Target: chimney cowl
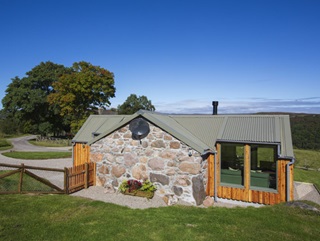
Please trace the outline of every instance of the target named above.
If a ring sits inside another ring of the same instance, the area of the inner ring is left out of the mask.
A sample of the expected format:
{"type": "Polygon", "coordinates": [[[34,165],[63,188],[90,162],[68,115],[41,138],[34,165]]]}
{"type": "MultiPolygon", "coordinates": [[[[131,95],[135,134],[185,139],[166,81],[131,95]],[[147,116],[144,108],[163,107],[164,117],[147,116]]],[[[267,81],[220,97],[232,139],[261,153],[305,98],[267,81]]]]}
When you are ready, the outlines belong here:
{"type": "Polygon", "coordinates": [[[217,115],[218,109],[218,103],[220,102],[216,101],[212,101],[213,111],[213,115],[217,115]]]}

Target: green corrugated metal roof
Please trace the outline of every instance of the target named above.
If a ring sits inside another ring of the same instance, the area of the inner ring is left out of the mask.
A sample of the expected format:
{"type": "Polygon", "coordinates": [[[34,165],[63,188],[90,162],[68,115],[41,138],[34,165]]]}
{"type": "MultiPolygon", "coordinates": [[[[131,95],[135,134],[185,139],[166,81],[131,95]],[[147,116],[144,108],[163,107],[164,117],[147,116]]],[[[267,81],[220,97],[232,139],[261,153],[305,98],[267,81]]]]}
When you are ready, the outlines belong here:
{"type": "Polygon", "coordinates": [[[288,157],[293,157],[293,153],[291,133],[289,116],[283,115],[235,115],[233,116],[226,116],[225,122],[225,126],[221,130],[220,134],[217,138],[218,141],[230,141],[255,143],[274,144],[281,144],[281,156],[288,157]]]}
{"type": "Polygon", "coordinates": [[[291,129],[290,125],[290,121],[289,116],[282,116],[281,121],[280,127],[281,126],[280,132],[281,146],[281,155],[285,157],[292,157],[294,156],[292,142],[291,129]]]}
{"type": "Polygon", "coordinates": [[[177,122],[172,116],[161,114],[157,114],[150,112],[141,112],[143,117],[145,118],[157,126],[169,133],[176,138],[183,142],[197,151],[201,153],[203,153],[205,150],[210,149],[214,150],[214,146],[211,148],[203,142],[203,140],[192,133],[185,127],[177,122]]]}
{"type": "MultiPolygon", "coordinates": [[[[91,137],[87,142],[90,145],[101,139],[111,133],[127,124],[132,120],[138,117],[142,117],[148,121],[169,133],[181,141],[190,146],[201,153],[205,150],[210,148],[199,139],[182,126],[177,123],[174,119],[167,115],[146,111],[139,111],[134,114],[121,119],[119,122],[114,125],[111,125],[100,135],[94,138],[91,137]]],[[[74,141],[77,142],[77,138],[74,138],[74,141]]],[[[105,116],[107,118],[109,117],[105,116]]]]}
{"type": "Polygon", "coordinates": [[[275,116],[266,116],[249,115],[245,116],[228,116],[225,125],[222,132],[218,138],[224,140],[244,141],[263,142],[268,142],[272,143],[276,142],[280,142],[280,140],[277,136],[276,128],[275,127],[279,125],[278,118],[275,116]]]}
{"type": "Polygon", "coordinates": [[[195,136],[200,139],[211,149],[214,150],[215,148],[216,139],[224,121],[224,117],[219,115],[220,116],[215,116],[212,119],[213,115],[171,115],[173,116],[169,116],[174,119],[178,124],[182,126],[195,136]]]}
{"type": "Polygon", "coordinates": [[[80,129],[75,136],[72,141],[75,142],[87,143],[88,142],[94,138],[94,134],[100,134],[102,133],[111,126],[113,126],[118,123],[122,120],[128,116],[120,115],[90,115],[84,124],[80,129]]]}
{"type": "Polygon", "coordinates": [[[281,156],[288,157],[293,157],[293,152],[289,117],[284,115],[169,115],[146,111],[139,111],[132,115],[110,115],[90,116],[73,140],[76,142],[84,142],[92,144],[118,129],[130,123],[134,118],[141,117],[162,129],[194,149],[202,153],[208,149],[215,150],[215,145],[217,141],[241,142],[272,144],[281,144],[281,156]],[[98,137],[93,137],[92,133],[101,133],[98,137]]]}

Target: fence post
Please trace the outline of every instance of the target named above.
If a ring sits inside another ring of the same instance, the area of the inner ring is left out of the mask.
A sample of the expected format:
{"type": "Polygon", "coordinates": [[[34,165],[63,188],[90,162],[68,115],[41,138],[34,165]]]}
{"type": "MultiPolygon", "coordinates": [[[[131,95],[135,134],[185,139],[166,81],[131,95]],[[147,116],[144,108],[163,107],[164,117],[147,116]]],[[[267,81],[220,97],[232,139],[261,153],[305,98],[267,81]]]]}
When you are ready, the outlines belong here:
{"type": "Polygon", "coordinates": [[[89,188],[88,187],[88,183],[89,171],[89,164],[87,163],[85,163],[85,177],[84,175],[85,183],[85,189],[89,188]]]}
{"type": "Polygon", "coordinates": [[[21,169],[19,182],[18,191],[21,195],[22,189],[23,178],[24,168],[24,163],[21,163],[21,169]]]}
{"type": "Polygon", "coordinates": [[[65,193],[68,194],[69,194],[69,177],[68,173],[69,175],[68,169],[66,166],[64,169],[64,185],[65,193]]]}

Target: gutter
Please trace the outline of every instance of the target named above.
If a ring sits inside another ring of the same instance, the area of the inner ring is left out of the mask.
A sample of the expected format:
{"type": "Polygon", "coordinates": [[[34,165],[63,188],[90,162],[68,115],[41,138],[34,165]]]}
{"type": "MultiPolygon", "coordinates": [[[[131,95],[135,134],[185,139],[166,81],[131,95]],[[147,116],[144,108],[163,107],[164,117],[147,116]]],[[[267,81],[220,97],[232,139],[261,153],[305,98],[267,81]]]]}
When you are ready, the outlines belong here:
{"type": "Polygon", "coordinates": [[[217,167],[216,162],[216,156],[217,152],[215,151],[213,151],[209,149],[208,149],[204,151],[205,152],[200,155],[203,157],[204,157],[210,154],[213,154],[214,156],[214,202],[217,202],[217,177],[216,172],[217,174],[216,165],[217,167]]]}
{"type": "Polygon", "coordinates": [[[287,181],[286,179],[287,185],[287,193],[286,198],[288,203],[290,200],[290,174],[289,176],[290,172],[290,166],[294,164],[295,162],[295,158],[292,158],[290,162],[289,162],[286,167],[287,177],[287,181]]]}

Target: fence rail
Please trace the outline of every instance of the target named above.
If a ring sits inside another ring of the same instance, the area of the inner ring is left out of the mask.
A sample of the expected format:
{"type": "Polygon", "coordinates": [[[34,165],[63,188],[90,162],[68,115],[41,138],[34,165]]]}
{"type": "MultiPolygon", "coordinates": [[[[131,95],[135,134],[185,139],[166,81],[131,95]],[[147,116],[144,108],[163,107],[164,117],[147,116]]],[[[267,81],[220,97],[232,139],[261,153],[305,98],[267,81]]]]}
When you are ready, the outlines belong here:
{"type": "Polygon", "coordinates": [[[30,166],[22,164],[18,165],[6,164],[0,163],[0,194],[23,193],[42,193],[69,194],[95,184],[95,163],[88,163],[74,167],[61,169],[30,166]]]}

